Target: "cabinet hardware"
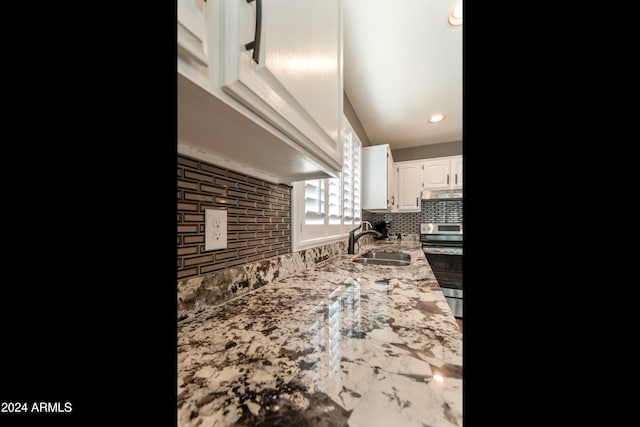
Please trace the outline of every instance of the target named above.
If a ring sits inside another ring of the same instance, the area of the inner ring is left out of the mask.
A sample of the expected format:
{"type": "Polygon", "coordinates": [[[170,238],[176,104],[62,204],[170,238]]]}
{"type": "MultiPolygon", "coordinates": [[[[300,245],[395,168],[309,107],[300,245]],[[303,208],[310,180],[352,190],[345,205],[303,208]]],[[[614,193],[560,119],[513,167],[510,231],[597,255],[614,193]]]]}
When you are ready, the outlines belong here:
{"type": "Polygon", "coordinates": [[[416,207],[418,207],[419,198],[417,196],[416,201],[416,207]]]}
{"type": "Polygon", "coordinates": [[[450,176],[448,173],[447,175],[447,184],[448,186],[450,180],[450,176]]]}
{"type": "Polygon", "coordinates": [[[262,0],[246,0],[247,3],[256,2],[256,16],[255,35],[255,39],[250,42],[245,44],[245,48],[247,51],[253,49],[252,60],[257,64],[259,64],[260,49],[261,41],[261,25],[262,21],[261,4],[262,0]]]}
{"type": "Polygon", "coordinates": [[[455,183],[457,186],[457,172],[455,175],[455,183]]]}

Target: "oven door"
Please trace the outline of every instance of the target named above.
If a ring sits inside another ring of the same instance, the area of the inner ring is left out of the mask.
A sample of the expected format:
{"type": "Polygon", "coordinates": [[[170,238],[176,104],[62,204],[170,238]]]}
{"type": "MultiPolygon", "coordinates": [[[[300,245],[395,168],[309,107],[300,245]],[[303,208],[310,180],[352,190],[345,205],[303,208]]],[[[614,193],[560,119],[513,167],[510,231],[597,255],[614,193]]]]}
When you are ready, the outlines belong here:
{"type": "Polygon", "coordinates": [[[462,248],[450,248],[432,247],[424,246],[423,251],[432,270],[455,317],[462,318],[463,287],[462,268],[463,270],[462,252],[462,248]]]}
{"type": "Polygon", "coordinates": [[[462,272],[463,268],[462,255],[458,254],[439,253],[435,253],[425,250],[425,255],[441,287],[453,288],[462,290],[462,272]]]}

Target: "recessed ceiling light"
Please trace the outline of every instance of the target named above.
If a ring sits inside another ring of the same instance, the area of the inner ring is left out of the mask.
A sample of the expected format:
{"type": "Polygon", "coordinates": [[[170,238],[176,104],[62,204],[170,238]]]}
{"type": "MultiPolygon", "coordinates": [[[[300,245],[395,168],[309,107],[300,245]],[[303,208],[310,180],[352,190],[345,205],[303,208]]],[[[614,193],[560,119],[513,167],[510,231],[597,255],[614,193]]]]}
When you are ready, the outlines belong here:
{"type": "Polygon", "coordinates": [[[460,1],[451,12],[448,19],[449,24],[453,26],[458,26],[462,25],[462,10],[463,4],[462,6],[462,1],[460,1]]]}
{"type": "Polygon", "coordinates": [[[431,123],[435,123],[444,120],[445,116],[446,115],[440,114],[435,114],[430,117],[428,121],[431,123]]]}

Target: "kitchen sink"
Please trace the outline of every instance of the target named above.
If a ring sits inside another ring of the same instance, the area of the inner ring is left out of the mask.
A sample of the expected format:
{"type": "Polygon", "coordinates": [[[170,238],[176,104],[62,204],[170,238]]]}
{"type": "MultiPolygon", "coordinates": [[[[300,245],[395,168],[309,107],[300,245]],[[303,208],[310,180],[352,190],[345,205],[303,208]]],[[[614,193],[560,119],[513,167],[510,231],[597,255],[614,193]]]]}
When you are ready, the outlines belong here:
{"type": "Polygon", "coordinates": [[[400,266],[407,266],[411,264],[411,255],[403,252],[385,251],[369,251],[353,259],[352,261],[366,265],[370,264],[375,265],[400,266]]]}
{"type": "Polygon", "coordinates": [[[369,251],[359,256],[365,258],[385,259],[390,260],[395,260],[410,261],[411,259],[410,254],[404,252],[388,251],[369,251]]]}

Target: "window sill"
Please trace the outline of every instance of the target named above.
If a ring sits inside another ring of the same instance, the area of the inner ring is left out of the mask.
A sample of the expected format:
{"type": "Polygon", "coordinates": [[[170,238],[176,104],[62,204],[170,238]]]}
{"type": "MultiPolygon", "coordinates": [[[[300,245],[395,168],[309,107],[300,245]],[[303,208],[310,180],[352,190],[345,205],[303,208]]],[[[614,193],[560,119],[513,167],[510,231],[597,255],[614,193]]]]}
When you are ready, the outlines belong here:
{"type": "Polygon", "coordinates": [[[309,240],[302,242],[296,246],[292,247],[292,252],[295,252],[320,246],[327,244],[345,240],[348,239],[348,232],[347,234],[332,236],[309,240]]]}

